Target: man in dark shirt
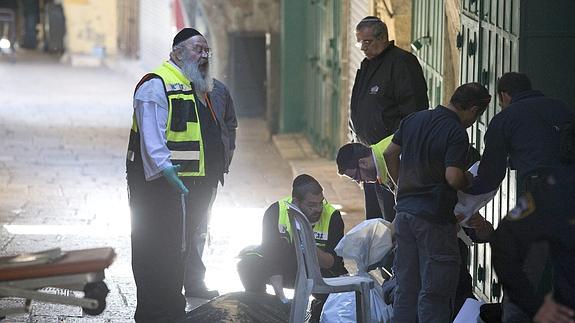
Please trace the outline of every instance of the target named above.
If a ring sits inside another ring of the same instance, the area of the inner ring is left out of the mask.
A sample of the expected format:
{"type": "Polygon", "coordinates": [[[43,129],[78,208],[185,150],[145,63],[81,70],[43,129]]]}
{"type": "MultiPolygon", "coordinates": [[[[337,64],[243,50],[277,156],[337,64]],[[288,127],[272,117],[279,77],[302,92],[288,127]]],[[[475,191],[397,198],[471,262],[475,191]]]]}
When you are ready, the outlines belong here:
{"type": "MultiPolygon", "coordinates": [[[[324,199],[322,186],[311,176],[304,174],[295,178],[293,182],[292,197],[287,197],[276,202],[269,207],[264,214],[261,246],[245,249],[240,256],[241,260],[238,264],[238,273],[246,291],[264,293],[266,283],[270,283],[274,289],[275,293],[283,302],[288,303],[283,291],[283,286],[294,287],[297,270],[297,261],[292,241],[287,212],[287,201],[295,204],[306,216],[313,227],[317,248],[317,255],[323,277],[336,277],[346,273],[342,258],[336,255],[334,249],[343,236],[344,225],[340,213],[324,199]]],[[[327,295],[323,294],[314,294],[315,299],[312,303],[312,316],[310,322],[319,322],[321,311],[327,295]]]]}
{"type": "MultiPolygon", "coordinates": [[[[387,26],[378,18],[371,15],[361,20],[356,27],[357,44],[366,56],[356,74],[351,98],[350,111],[350,129],[354,142],[359,142],[367,146],[374,145],[395,132],[401,119],[413,112],[426,109],[428,105],[427,88],[421,67],[416,57],[410,53],[394,45],[394,41],[389,41],[387,26]]],[[[389,219],[394,217],[393,209],[394,201],[393,194],[377,185],[370,183],[364,183],[366,219],[381,217],[385,212],[393,214],[385,214],[385,218],[389,219]],[[389,206],[386,210],[380,209],[378,199],[389,206]]]]}
{"type": "MultiPolygon", "coordinates": [[[[508,164],[511,169],[517,170],[518,194],[529,191],[541,202],[537,212],[520,221],[512,221],[506,217],[499,225],[491,242],[493,250],[493,264],[505,291],[504,312],[504,321],[530,322],[543,302],[543,292],[535,292],[540,282],[547,257],[546,247],[531,242],[538,240],[550,241],[551,252],[554,265],[554,280],[565,274],[556,270],[562,268],[572,268],[571,275],[575,270],[575,250],[565,249],[565,243],[557,241],[564,238],[558,231],[547,236],[549,229],[559,221],[569,228],[568,220],[564,217],[554,217],[559,207],[564,207],[573,197],[557,203],[545,203],[546,196],[555,189],[537,189],[552,170],[563,167],[560,155],[558,126],[570,122],[574,122],[574,117],[565,103],[556,99],[545,97],[541,92],[532,90],[530,80],[523,74],[512,72],[504,74],[499,80],[497,89],[501,111],[491,121],[485,136],[485,149],[473,187],[471,192],[479,194],[496,189],[505,176],[508,164]],[[515,303],[524,313],[515,308],[515,303]]],[[[575,281],[559,286],[559,290],[570,285],[571,291],[575,290],[575,281]]],[[[573,302],[563,304],[575,306],[573,302]]],[[[572,233],[565,236],[573,238],[572,233]]]]}
{"type": "Polygon", "coordinates": [[[485,110],[491,98],[486,88],[477,83],[468,83],[457,88],[447,107],[439,106],[435,109],[414,113],[404,119],[384,155],[390,176],[398,187],[395,224],[397,248],[394,267],[397,278],[397,288],[395,292],[393,322],[450,322],[453,317],[454,301],[458,279],[460,258],[456,230],[456,221],[454,210],[457,200],[457,190],[464,188],[471,182],[470,174],[465,172],[469,141],[466,128],[471,126],[485,110]]]}
{"type": "Polygon", "coordinates": [[[216,198],[218,182],[224,184],[224,173],[227,173],[235,146],[235,130],[237,123],[232,99],[226,85],[213,78],[213,87],[209,93],[196,93],[198,109],[198,117],[200,121],[204,147],[206,180],[204,183],[209,193],[203,201],[201,213],[194,217],[189,225],[191,229],[191,239],[194,247],[188,252],[184,280],[185,297],[192,297],[210,299],[219,296],[219,291],[208,289],[204,282],[206,270],[202,257],[208,231],[208,224],[213,202],[216,198]]]}

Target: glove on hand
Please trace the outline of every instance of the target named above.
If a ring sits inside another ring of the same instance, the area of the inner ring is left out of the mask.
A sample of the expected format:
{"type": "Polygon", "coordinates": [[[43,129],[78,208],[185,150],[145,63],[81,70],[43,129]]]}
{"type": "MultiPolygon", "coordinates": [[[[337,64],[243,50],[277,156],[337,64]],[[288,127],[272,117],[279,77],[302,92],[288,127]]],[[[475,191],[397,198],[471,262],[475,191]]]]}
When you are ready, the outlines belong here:
{"type": "Polygon", "coordinates": [[[170,185],[172,185],[179,193],[187,195],[189,191],[184,184],[177,174],[181,166],[179,165],[172,165],[162,170],[162,173],[170,185]]]}

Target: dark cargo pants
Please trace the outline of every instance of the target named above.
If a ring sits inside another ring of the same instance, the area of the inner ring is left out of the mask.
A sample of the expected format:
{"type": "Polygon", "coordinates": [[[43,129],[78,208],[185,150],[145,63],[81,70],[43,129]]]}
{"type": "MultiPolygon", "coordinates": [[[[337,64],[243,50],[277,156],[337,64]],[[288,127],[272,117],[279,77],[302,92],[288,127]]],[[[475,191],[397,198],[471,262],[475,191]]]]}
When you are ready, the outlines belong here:
{"type": "Polygon", "coordinates": [[[201,240],[197,239],[198,233],[207,225],[203,215],[206,215],[214,193],[214,183],[197,183],[192,179],[183,178],[184,184],[190,189],[190,193],[186,198],[187,253],[182,253],[182,232],[183,218],[180,194],[162,177],[149,182],[145,181],[142,168],[129,167],[127,176],[131,217],[132,268],[137,290],[137,302],[134,320],[139,323],[152,323],[173,322],[184,316],[186,303],[182,290],[184,282],[185,263],[187,254],[202,256],[199,249],[203,250],[203,245],[197,245],[201,240]]]}
{"type": "Polygon", "coordinates": [[[393,306],[394,310],[392,322],[396,323],[431,322],[451,322],[453,315],[454,300],[458,281],[460,258],[455,224],[444,224],[434,223],[408,213],[401,212],[396,215],[395,224],[397,246],[394,267],[397,283],[393,306]]]}

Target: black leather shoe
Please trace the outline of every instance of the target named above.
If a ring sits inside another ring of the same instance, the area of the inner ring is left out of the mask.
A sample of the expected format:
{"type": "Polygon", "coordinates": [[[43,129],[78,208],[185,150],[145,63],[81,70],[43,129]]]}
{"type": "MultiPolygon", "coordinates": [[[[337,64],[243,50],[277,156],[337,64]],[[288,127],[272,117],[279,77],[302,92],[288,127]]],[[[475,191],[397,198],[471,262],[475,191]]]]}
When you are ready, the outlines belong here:
{"type": "Polygon", "coordinates": [[[219,296],[220,295],[218,291],[217,290],[201,289],[194,289],[192,290],[186,290],[185,292],[185,296],[187,297],[191,297],[205,299],[211,299],[219,296]]]}

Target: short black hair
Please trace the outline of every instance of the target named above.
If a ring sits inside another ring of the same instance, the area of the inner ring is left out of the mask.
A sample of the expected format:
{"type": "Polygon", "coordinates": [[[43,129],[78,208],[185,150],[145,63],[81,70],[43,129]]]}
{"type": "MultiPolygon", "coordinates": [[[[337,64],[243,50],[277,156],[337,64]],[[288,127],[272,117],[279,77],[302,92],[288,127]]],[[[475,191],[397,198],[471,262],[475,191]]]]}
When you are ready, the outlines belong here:
{"type": "Polygon", "coordinates": [[[479,114],[483,113],[489,104],[491,100],[491,96],[488,91],[486,87],[479,83],[475,82],[471,82],[462,85],[457,88],[450,99],[450,103],[458,109],[463,110],[467,110],[474,106],[479,106],[479,114]]]}
{"type": "Polygon", "coordinates": [[[348,169],[354,169],[359,167],[359,159],[369,156],[371,156],[371,148],[359,143],[348,143],[343,146],[339,149],[337,154],[336,161],[338,168],[338,174],[343,175],[344,171],[348,169]]]}
{"type": "Polygon", "coordinates": [[[293,181],[292,186],[292,198],[299,200],[303,200],[306,195],[310,193],[315,195],[319,194],[323,192],[323,188],[317,180],[311,176],[307,174],[301,174],[296,177],[293,181]]]}
{"type": "Polygon", "coordinates": [[[505,92],[512,97],[521,92],[532,90],[531,80],[528,78],[526,74],[515,72],[509,72],[504,74],[498,79],[497,84],[497,93],[499,94],[505,92]]]}
{"type": "Polygon", "coordinates": [[[371,28],[373,35],[376,39],[388,39],[388,30],[386,25],[379,17],[373,16],[367,16],[358,23],[356,27],[356,31],[359,31],[364,28],[371,28]]]}

